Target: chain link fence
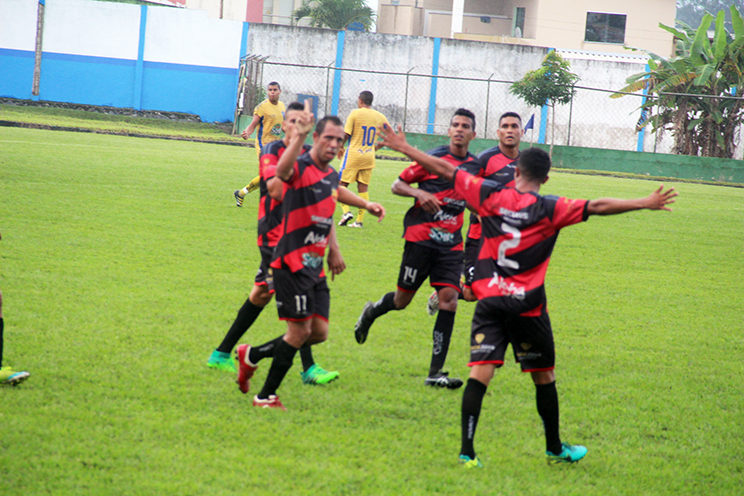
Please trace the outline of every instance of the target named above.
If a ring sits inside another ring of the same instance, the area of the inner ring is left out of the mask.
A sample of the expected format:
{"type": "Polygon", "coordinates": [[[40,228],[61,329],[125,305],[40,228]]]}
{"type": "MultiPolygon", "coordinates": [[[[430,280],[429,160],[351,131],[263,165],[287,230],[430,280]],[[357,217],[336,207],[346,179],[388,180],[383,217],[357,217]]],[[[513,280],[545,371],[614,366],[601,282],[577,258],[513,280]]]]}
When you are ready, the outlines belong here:
{"type": "MultiPolygon", "coordinates": [[[[509,92],[513,81],[423,74],[427,67],[414,67],[405,73],[399,73],[335,67],[334,60],[323,66],[315,66],[272,62],[261,56],[244,57],[244,64],[261,66],[241,68],[241,74],[252,77],[250,84],[241,84],[237,114],[251,116],[261,92],[272,81],[280,82],[282,90],[281,100],[286,103],[311,98],[316,115],[323,116],[332,112],[335,86],[338,92],[338,114],[343,120],[356,106],[360,91],[367,90],[374,94],[373,107],[384,114],[392,125],[400,124],[407,133],[446,135],[451,117],[458,108],[467,108],[476,114],[476,130],[479,138],[497,139],[498,118],[506,111],[519,112],[525,125],[534,114],[534,128],[525,131],[524,142],[619,150],[671,153],[673,140],[669,133],[651,133],[651,127],[639,127],[644,117],[641,108],[646,96],[638,94],[626,94],[621,98],[610,98],[616,91],[605,89],[575,86],[575,95],[570,103],[549,108],[547,114],[544,109],[531,107],[509,92]]],[[[743,146],[737,148],[737,159],[741,156],[743,146]]]]}

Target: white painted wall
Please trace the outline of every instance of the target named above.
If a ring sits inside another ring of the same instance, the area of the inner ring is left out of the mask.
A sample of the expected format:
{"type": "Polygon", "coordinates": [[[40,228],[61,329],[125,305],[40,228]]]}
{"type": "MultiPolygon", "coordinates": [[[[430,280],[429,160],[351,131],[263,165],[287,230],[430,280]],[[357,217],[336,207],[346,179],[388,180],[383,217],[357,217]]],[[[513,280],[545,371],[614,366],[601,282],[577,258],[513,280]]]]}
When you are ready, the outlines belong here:
{"type": "Polygon", "coordinates": [[[35,51],[35,46],[38,2],[33,0],[0,0],[0,47],[8,49],[16,50],[35,51]]]}

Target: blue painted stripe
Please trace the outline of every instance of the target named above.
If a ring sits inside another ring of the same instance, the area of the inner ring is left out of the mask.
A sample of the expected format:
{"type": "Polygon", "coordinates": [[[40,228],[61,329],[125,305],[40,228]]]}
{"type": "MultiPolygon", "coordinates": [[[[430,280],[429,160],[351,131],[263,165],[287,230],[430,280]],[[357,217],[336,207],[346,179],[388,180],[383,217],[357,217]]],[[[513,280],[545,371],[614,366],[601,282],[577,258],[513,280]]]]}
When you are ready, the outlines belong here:
{"type": "Polygon", "coordinates": [[[138,56],[135,68],[134,93],[132,107],[136,110],[141,110],[142,94],[142,83],[144,68],[144,55],[146,35],[147,13],[147,5],[141,5],[139,33],[139,37],[138,56]]]}
{"type": "Polygon", "coordinates": [[[85,63],[131,67],[136,66],[136,61],[131,59],[124,59],[104,57],[78,55],[52,52],[43,52],[43,57],[45,60],[66,62],[85,63]]]}
{"type": "Polygon", "coordinates": [[[249,28],[250,23],[244,21],[242,28],[241,44],[239,57],[243,58],[243,56],[247,55],[247,44],[248,40],[249,28]]]}
{"type": "Polygon", "coordinates": [[[183,64],[152,62],[144,61],[144,69],[153,69],[174,71],[183,72],[191,72],[226,75],[233,75],[239,70],[235,68],[228,68],[204,66],[200,66],[183,64]]]}
{"type": "MultiPolygon", "coordinates": [[[[431,77],[430,98],[427,123],[427,134],[434,134],[434,127],[436,112],[436,105],[438,77],[431,77]]],[[[432,76],[438,76],[438,71],[441,42],[441,38],[435,38],[434,41],[433,60],[432,65],[432,76]]]]}
{"type": "MultiPolygon", "coordinates": [[[[645,131],[646,127],[645,126],[638,132],[637,147],[636,151],[643,152],[643,148],[645,136],[645,131]]],[[[642,104],[646,103],[647,99],[646,95],[648,94],[648,87],[646,86],[643,90],[642,104]]],[[[641,111],[641,119],[643,119],[647,114],[646,108],[641,111]]],[[[650,70],[650,66],[647,63],[644,70],[648,73],[650,70]]],[[[649,76],[647,76],[643,79],[648,79],[649,76]]]]}
{"type": "MultiPolygon", "coordinates": [[[[338,115],[341,81],[341,70],[334,70],[334,81],[332,103],[331,115],[338,115]]],[[[338,69],[343,66],[343,53],[345,41],[345,31],[339,31],[337,35],[337,43],[335,67],[338,69]]]]}
{"type": "MultiPolygon", "coordinates": [[[[544,104],[541,109],[541,118],[539,135],[538,142],[540,144],[545,144],[546,140],[546,133],[548,114],[548,105],[544,104]]],[[[555,50],[553,48],[549,48],[548,53],[555,50]]],[[[555,116],[552,117],[555,118],[555,116]]]]}
{"type": "Polygon", "coordinates": [[[30,58],[35,59],[35,51],[20,50],[0,48],[0,57],[4,56],[24,58],[30,58]]]}

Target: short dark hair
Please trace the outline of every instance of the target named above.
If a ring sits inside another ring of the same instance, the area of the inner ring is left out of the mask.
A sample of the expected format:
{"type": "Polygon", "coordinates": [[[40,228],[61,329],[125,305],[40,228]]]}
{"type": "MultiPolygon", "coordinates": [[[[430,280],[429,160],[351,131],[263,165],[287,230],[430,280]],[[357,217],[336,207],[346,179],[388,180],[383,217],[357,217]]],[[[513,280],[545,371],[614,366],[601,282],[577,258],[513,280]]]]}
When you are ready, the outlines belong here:
{"type": "Polygon", "coordinates": [[[522,121],[521,117],[518,113],[509,111],[501,115],[498,122],[500,127],[501,122],[504,118],[511,117],[517,118],[520,122],[520,126],[522,121]]]}
{"type": "Polygon", "coordinates": [[[366,105],[371,105],[373,101],[373,96],[372,92],[368,91],[364,90],[366,91],[362,91],[359,95],[359,98],[365,106],[366,105]]]}
{"type": "Polygon", "coordinates": [[[450,123],[450,125],[455,116],[463,116],[468,118],[471,119],[473,132],[474,130],[475,132],[476,124],[476,119],[474,113],[466,109],[462,108],[456,110],[450,123]]]}
{"type": "Polygon", "coordinates": [[[532,147],[521,152],[519,157],[518,166],[521,173],[530,179],[542,182],[547,178],[551,165],[551,160],[549,154],[540,148],[532,147]]]}
{"type": "Polygon", "coordinates": [[[331,115],[327,115],[318,121],[316,125],[315,132],[319,134],[322,134],[324,130],[327,123],[331,123],[337,126],[343,127],[343,123],[337,116],[331,115]]]}
{"type": "Polygon", "coordinates": [[[304,104],[300,103],[301,102],[294,101],[289,104],[286,108],[285,112],[294,111],[304,111],[304,104]]]}
{"type": "Polygon", "coordinates": [[[276,86],[280,91],[281,89],[281,87],[279,83],[275,81],[271,81],[267,86],[268,87],[272,86],[276,86]]]}

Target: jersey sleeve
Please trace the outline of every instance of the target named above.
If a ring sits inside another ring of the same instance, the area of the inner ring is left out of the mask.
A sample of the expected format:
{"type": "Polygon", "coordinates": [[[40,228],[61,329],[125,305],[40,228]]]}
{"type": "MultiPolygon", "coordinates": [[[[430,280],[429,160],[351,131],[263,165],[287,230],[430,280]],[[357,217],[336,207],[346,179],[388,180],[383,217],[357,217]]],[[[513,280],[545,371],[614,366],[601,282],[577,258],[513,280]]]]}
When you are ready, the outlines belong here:
{"type": "Polygon", "coordinates": [[[399,179],[408,184],[418,183],[430,174],[422,167],[418,163],[414,162],[401,172],[399,179]]]}
{"type": "Polygon", "coordinates": [[[480,209],[483,196],[482,197],[481,191],[485,181],[484,179],[469,173],[461,168],[459,168],[455,171],[454,184],[454,189],[469,205],[476,209],[480,209]]]}
{"type": "Polygon", "coordinates": [[[352,111],[349,115],[345,124],[344,130],[345,134],[351,136],[353,131],[355,120],[355,116],[356,112],[352,111]]]}
{"type": "Polygon", "coordinates": [[[485,164],[481,165],[481,159],[479,158],[460,164],[460,169],[465,171],[469,174],[482,177],[484,176],[485,164]]]}
{"type": "Polygon", "coordinates": [[[253,113],[256,115],[263,117],[264,113],[263,112],[262,104],[260,104],[256,106],[253,113]]]}
{"type": "Polygon", "coordinates": [[[561,197],[556,200],[552,221],[558,229],[584,221],[588,218],[587,208],[588,200],[580,199],[572,199],[561,197]]]}
{"type": "Polygon", "coordinates": [[[277,168],[279,157],[272,153],[266,153],[261,156],[261,161],[260,174],[264,181],[267,181],[275,176],[276,166],[277,168]]]}

